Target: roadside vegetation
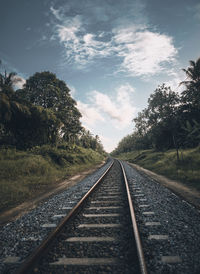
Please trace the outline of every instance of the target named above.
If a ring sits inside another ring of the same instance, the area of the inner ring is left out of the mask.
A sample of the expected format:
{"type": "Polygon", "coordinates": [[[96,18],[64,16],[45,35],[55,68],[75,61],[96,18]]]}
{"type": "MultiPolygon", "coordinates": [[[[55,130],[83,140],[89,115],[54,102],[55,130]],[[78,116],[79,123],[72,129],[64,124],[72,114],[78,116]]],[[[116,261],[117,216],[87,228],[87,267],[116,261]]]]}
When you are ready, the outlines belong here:
{"type": "Polygon", "coordinates": [[[134,151],[118,154],[117,158],[136,164],[144,168],[165,176],[173,180],[179,181],[188,186],[196,189],[200,191],[200,168],[199,170],[200,162],[200,147],[190,149],[181,149],[180,154],[180,159],[177,163],[177,158],[176,151],[174,149],[163,152],[156,151],[152,149],[150,150],[146,150],[134,151]]]}
{"type": "Polygon", "coordinates": [[[73,175],[92,167],[103,161],[104,155],[97,152],[91,149],[86,149],[81,147],[75,146],[72,148],[68,148],[58,147],[58,148],[47,146],[40,147],[37,147],[29,151],[18,151],[15,149],[0,149],[0,212],[6,210],[23,202],[31,199],[56,187],[57,184],[63,180],[68,178],[73,175]]]}
{"type": "Polygon", "coordinates": [[[200,58],[196,61],[190,61],[190,66],[186,69],[182,69],[186,74],[186,79],[179,84],[185,87],[182,92],[178,93],[174,91],[169,87],[164,84],[160,85],[150,96],[148,100],[148,104],[146,108],[140,112],[134,120],[135,128],[133,133],[124,137],[119,143],[117,147],[110,155],[133,162],[143,167],[164,175],[170,178],[179,180],[184,183],[194,186],[200,190],[200,171],[198,170],[200,165],[200,89],[200,58]]]}
{"type": "Polygon", "coordinates": [[[70,91],[65,82],[57,78],[56,75],[48,71],[42,72],[37,72],[28,78],[21,89],[16,89],[16,86],[21,79],[13,72],[8,73],[1,69],[0,74],[0,211],[8,209],[22,202],[27,201],[52,188],[61,180],[99,163],[107,156],[98,136],[93,136],[93,134],[82,126],[80,121],[81,115],[76,105],[76,101],[71,96],[70,91]]]}

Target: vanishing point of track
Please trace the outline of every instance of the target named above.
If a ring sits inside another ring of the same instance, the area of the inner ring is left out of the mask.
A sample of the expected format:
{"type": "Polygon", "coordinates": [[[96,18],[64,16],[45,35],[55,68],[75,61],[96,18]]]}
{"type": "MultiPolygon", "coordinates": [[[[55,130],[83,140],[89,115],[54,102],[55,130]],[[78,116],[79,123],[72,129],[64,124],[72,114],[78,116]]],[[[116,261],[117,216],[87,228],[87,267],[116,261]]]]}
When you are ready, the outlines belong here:
{"type": "Polygon", "coordinates": [[[145,261],[135,217],[133,205],[125,172],[122,164],[115,160],[93,186],[47,238],[23,264],[17,273],[19,274],[32,273],[143,273],[147,273],[145,261]]]}

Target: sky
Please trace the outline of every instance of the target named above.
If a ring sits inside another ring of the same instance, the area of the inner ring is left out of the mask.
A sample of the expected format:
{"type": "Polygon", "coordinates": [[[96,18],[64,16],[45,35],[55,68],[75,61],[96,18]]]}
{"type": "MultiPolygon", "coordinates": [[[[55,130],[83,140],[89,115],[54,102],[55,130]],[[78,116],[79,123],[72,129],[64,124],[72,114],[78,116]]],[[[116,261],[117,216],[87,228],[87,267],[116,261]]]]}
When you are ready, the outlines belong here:
{"type": "Polygon", "coordinates": [[[133,120],[137,113],[146,107],[149,95],[161,84],[165,83],[171,86],[173,90],[180,92],[179,83],[185,79],[185,75],[182,69],[189,67],[189,60],[196,60],[200,55],[200,0],[97,0],[0,0],[0,58],[3,68],[9,71],[15,71],[22,79],[18,87],[24,84],[26,80],[36,72],[49,71],[55,73],[59,79],[64,80],[71,91],[71,95],[77,102],[77,106],[82,115],[82,124],[94,134],[99,136],[106,151],[111,152],[123,137],[133,132],[134,128],[133,120]]]}

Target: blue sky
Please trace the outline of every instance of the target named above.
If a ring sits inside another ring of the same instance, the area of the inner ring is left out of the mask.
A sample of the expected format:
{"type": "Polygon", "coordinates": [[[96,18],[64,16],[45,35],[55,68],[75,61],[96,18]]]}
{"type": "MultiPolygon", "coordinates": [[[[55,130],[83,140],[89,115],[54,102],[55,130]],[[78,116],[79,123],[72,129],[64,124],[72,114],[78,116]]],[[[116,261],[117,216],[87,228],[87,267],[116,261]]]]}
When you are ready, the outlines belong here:
{"type": "Polygon", "coordinates": [[[197,59],[200,55],[200,0],[140,0],[54,0],[1,0],[0,19],[0,31],[1,35],[0,50],[0,59],[6,69],[17,72],[23,79],[22,84],[30,76],[36,72],[48,70],[55,73],[57,77],[65,81],[70,88],[72,96],[76,99],[78,107],[82,114],[82,122],[94,135],[98,134],[105,148],[109,152],[113,150],[121,138],[133,131],[134,125],[132,120],[147,104],[148,97],[156,88],[159,84],[166,83],[179,92],[178,83],[186,78],[181,69],[189,66],[188,61],[197,59]]]}

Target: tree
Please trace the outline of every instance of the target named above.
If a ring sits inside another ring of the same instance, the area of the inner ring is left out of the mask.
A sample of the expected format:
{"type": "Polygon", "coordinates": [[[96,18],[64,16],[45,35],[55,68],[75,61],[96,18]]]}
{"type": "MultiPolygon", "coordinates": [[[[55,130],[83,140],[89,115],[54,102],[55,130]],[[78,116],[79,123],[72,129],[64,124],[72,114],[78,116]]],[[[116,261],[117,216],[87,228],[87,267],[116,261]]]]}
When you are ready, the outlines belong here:
{"type": "MultiPolygon", "coordinates": [[[[36,73],[28,79],[27,79],[23,89],[18,91],[18,94],[26,100],[34,105],[38,106],[42,106],[44,108],[51,108],[56,109],[58,105],[61,90],[60,89],[60,80],[57,79],[55,74],[54,74],[47,71],[46,72],[36,73]]],[[[65,90],[63,91],[69,95],[69,90],[65,85],[65,90]]]]}
{"type": "Polygon", "coordinates": [[[179,147],[194,147],[199,145],[200,137],[200,57],[195,61],[190,61],[190,65],[187,69],[183,69],[187,76],[186,80],[180,83],[185,85],[186,89],[179,95],[172,91],[170,87],[166,87],[164,84],[160,86],[149,96],[147,108],[138,113],[137,117],[134,119],[135,125],[135,131],[132,136],[127,136],[121,140],[117,147],[116,151],[128,151],[130,145],[129,138],[133,141],[131,145],[133,149],[140,147],[147,148],[153,147],[159,150],[174,148],[176,148],[177,154],[177,160],[179,160],[179,147]]]}
{"type": "Polygon", "coordinates": [[[190,87],[192,85],[198,87],[196,88],[200,88],[200,58],[198,58],[196,62],[191,60],[189,61],[190,65],[191,66],[186,69],[183,69],[183,70],[186,74],[188,79],[190,80],[184,81],[183,81],[180,83],[186,85],[186,87],[190,87]]]}
{"type": "Polygon", "coordinates": [[[148,126],[149,128],[148,121],[148,109],[146,109],[142,110],[142,111],[138,113],[137,117],[134,119],[133,120],[135,123],[135,127],[138,134],[142,137],[143,137],[147,134],[149,129],[148,126]]]}
{"type": "Polygon", "coordinates": [[[178,114],[177,116],[180,99],[177,93],[173,92],[170,87],[166,87],[164,83],[156,89],[150,96],[148,100],[148,107],[138,114],[138,116],[134,119],[135,125],[137,132],[141,138],[146,141],[146,146],[151,139],[152,146],[158,149],[165,149],[174,147],[178,148],[178,127],[179,129],[178,114]]]}
{"type": "Polygon", "coordinates": [[[4,91],[9,90],[13,90],[13,85],[17,83],[17,82],[21,80],[20,79],[16,77],[16,73],[12,72],[11,71],[8,75],[6,71],[5,71],[3,75],[1,72],[0,77],[0,88],[1,92],[3,89],[4,91]]]}
{"type": "Polygon", "coordinates": [[[76,103],[71,96],[70,91],[65,82],[58,79],[55,74],[47,71],[46,72],[36,73],[27,80],[22,90],[18,90],[17,93],[19,97],[24,99],[36,106],[41,106],[46,109],[53,111],[55,116],[60,122],[60,126],[59,133],[60,137],[69,142],[74,140],[75,137],[81,129],[80,119],[81,115],[79,111],[76,107],[76,103]]]}
{"type": "Polygon", "coordinates": [[[14,129],[11,125],[13,124],[15,126],[12,121],[16,120],[16,117],[22,117],[30,114],[28,107],[22,104],[18,98],[17,98],[14,90],[13,87],[20,79],[16,77],[16,73],[12,72],[9,73],[9,74],[5,71],[4,73],[0,73],[0,135],[1,143],[12,144],[16,143],[15,133],[16,133],[14,129]]]}
{"type": "Polygon", "coordinates": [[[61,123],[55,115],[51,109],[46,109],[40,106],[34,106],[29,102],[28,102],[21,96],[19,96],[20,92],[15,92],[13,87],[20,79],[16,77],[16,73],[12,72],[8,74],[5,70],[5,73],[0,74],[0,144],[14,145],[20,148],[26,148],[47,143],[55,143],[61,123]]]}
{"type": "Polygon", "coordinates": [[[17,125],[22,125],[23,123],[24,118],[30,115],[30,112],[28,107],[24,105],[17,101],[12,90],[11,89],[8,95],[7,90],[8,92],[7,88],[5,93],[3,89],[0,93],[0,126],[1,124],[0,139],[1,139],[0,143],[16,145],[17,141],[16,135],[17,125]]]}
{"type": "Polygon", "coordinates": [[[199,123],[194,120],[191,122],[193,122],[192,124],[187,120],[184,126],[182,127],[184,131],[184,145],[187,147],[194,147],[200,144],[200,123],[199,123]]]}
{"type": "Polygon", "coordinates": [[[76,144],[85,148],[90,148],[100,153],[104,153],[103,145],[101,143],[99,136],[97,135],[94,137],[89,130],[87,130],[84,128],[82,128],[76,141],[76,144]]]}
{"type": "Polygon", "coordinates": [[[187,69],[183,69],[187,76],[188,80],[186,81],[181,82],[182,85],[183,83],[186,87],[186,89],[182,92],[181,96],[182,102],[182,109],[185,113],[186,119],[191,121],[194,119],[200,122],[200,58],[198,58],[196,62],[194,61],[190,61],[190,65],[187,69]]]}
{"type": "Polygon", "coordinates": [[[148,100],[148,109],[147,113],[148,117],[148,124],[154,145],[157,149],[176,147],[178,150],[178,130],[179,126],[178,115],[177,116],[180,99],[177,93],[173,92],[170,87],[166,87],[164,83],[156,89],[153,94],[151,94],[148,100]]]}
{"type": "Polygon", "coordinates": [[[19,148],[26,148],[38,145],[49,143],[55,143],[57,138],[58,131],[60,126],[60,121],[56,117],[52,111],[38,106],[26,105],[22,104],[13,97],[8,97],[6,94],[2,93],[0,95],[0,113],[1,135],[1,144],[11,144],[16,146],[19,148]]]}

